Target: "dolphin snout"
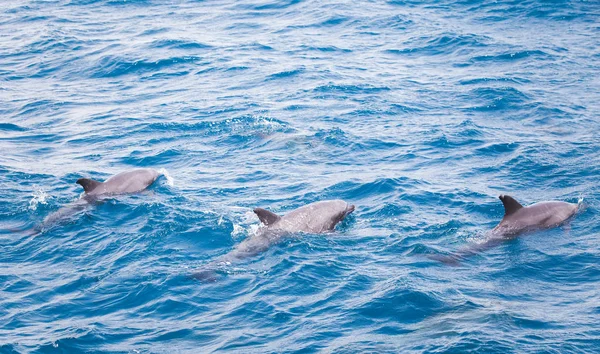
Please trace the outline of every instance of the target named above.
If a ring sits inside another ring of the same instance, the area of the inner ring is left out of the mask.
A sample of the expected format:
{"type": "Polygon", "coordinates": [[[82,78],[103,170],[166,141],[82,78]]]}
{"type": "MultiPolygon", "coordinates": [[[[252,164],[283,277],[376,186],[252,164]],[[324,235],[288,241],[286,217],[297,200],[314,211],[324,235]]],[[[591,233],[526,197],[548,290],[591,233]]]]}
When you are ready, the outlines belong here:
{"type": "Polygon", "coordinates": [[[346,210],[346,215],[347,215],[351,213],[355,210],[355,205],[349,205],[346,210]]]}

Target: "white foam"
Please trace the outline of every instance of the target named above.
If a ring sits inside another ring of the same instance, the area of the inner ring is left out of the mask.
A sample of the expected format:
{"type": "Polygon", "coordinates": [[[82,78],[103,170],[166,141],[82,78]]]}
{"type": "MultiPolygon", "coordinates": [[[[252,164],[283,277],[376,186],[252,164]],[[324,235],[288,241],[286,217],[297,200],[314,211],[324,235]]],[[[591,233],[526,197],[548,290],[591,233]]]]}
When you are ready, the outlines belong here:
{"type": "Polygon", "coordinates": [[[167,180],[167,184],[170,186],[174,186],[174,180],[165,168],[162,168],[157,171],[164,176],[165,176],[166,180],[167,180]]]}
{"type": "Polygon", "coordinates": [[[233,227],[233,229],[231,233],[231,236],[234,237],[239,235],[245,233],[245,228],[242,226],[238,224],[234,224],[233,227]]]}
{"type": "Polygon", "coordinates": [[[252,224],[254,225],[250,225],[249,230],[251,235],[257,235],[261,226],[262,225],[256,224],[252,224]]]}
{"type": "Polygon", "coordinates": [[[37,186],[34,186],[33,196],[29,203],[29,209],[32,210],[36,210],[39,204],[47,205],[47,200],[49,196],[44,190],[37,186]]]}

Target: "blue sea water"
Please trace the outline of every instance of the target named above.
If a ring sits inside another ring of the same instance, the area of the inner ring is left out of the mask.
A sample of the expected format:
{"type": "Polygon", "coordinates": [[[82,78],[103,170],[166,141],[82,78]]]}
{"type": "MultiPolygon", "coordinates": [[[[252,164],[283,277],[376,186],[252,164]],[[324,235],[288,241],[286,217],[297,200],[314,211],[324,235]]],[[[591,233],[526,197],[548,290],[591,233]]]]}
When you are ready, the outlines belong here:
{"type": "Polygon", "coordinates": [[[297,0],[187,1],[129,0],[8,0],[0,4],[0,352],[123,352],[146,353],[205,352],[273,353],[442,352],[597,352],[600,346],[600,2],[565,0],[489,1],[466,0],[341,2],[297,0]],[[281,214],[310,202],[339,198],[356,205],[356,211],[329,235],[298,234],[239,264],[223,265],[218,282],[200,282],[189,276],[256,232],[259,223],[251,209],[261,206],[281,214]],[[566,227],[534,233],[477,254],[454,268],[429,259],[429,255],[448,254],[482,241],[504,214],[498,194],[511,194],[525,205],[543,200],[583,201],[584,208],[566,227]],[[165,173],[146,193],[118,197],[71,216],[34,236],[17,230],[43,225],[43,218],[80,197],[82,190],[75,182],[80,177],[102,178],[136,167],[162,168],[165,173]]]}

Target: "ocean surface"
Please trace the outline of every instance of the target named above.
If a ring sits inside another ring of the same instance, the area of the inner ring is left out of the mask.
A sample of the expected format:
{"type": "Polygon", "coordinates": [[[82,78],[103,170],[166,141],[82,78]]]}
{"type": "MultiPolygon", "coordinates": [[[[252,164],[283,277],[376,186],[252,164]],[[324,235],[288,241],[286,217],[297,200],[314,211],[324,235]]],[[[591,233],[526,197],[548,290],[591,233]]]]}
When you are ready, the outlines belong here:
{"type": "Polygon", "coordinates": [[[572,0],[480,1],[473,0],[344,2],[289,0],[196,1],[122,0],[10,0],[0,2],[0,353],[198,353],[221,352],[244,353],[402,353],[406,352],[567,353],[598,352],[600,341],[600,2],[572,0]],[[217,282],[198,281],[190,276],[256,233],[260,223],[251,210],[257,206],[282,214],[306,204],[324,199],[344,199],[357,209],[330,234],[293,234],[258,255],[238,263],[220,265],[217,282]],[[432,255],[447,255],[483,242],[504,213],[499,194],[510,194],[525,205],[544,200],[582,201],[581,211],[565,226],[516,238],[450,266],[431,259],[432,255]],[[80,177],[103,178],[138,167],[152,167],[164,173],[145,193],[113,197],[51,224],[43,219],[81,197],[80,177]]]}

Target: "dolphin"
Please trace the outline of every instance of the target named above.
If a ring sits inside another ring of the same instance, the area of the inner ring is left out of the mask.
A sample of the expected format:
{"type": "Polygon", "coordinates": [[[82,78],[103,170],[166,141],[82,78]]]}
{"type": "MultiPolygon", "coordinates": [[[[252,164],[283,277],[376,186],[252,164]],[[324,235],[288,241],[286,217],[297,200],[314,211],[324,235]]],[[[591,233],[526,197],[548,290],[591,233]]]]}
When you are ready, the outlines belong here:
{"type": "Polygon", "coordinates": [[[97,199],[101,197],[123,194],[130,194],[140,192],[149,187],[158,177],[160,175],[158,171],[148,168],[143,168],[141,169],[136,169],[120,173],[111,177],[105,181],[101,182],[87,178],[80,178],[75,182],[84,188],[85,194],[84,198],[88,199],[97,199]]]}
{"type": "Polygon", "coordinates": [[[495,246],[503,242],[517,237],[521,235],[539,230],[549,229],[562,225],[574,216],[579,209],[580,204],[571,203],[559,201],[543,201],[524,207],[512,197],[507,195],[500,195],[499,198],[502,202],[505,210],[504,216],[497,226],[487,233],[487,242],[466,248],[451,256],[433,255],[430,258],[441,261],[448,264],[458,265],[460,260],[495,246]]]}
{"type": "Polygon", "coordinates": [[[557,201],[546,201],[540,202],[524,207],[512,197],[507,195],[500,195],[499,198],[502,202],[505,209],[505,213],[503,218],[500,223],[490,232],[496,236],[509,237],[515,237],[521,234],[537,230],[553,228],[562,224],[573,216],[579,210],[579,204],[557,201]]]}
{"type": "MultiPolygon", "coordinates": [[[[281,216],[261,208],[257,208],[253,210],[263,225],[256,233],[243,241],[231,251],[208,264],[205,268],[213,268],[218,264],[236,262],[263,252],[289,235],[296,233],[304,233],[319,234],[333,231],[336,225],[355,210],[355,206],[341,200],[327,200],[308,204],[281,216]]],[[[191,276],[197,279],[215,281],[216,275],[213,269],[197,271],[191,276]]]]}
{"type": "Polygon", "coordinates": [[[87,178],[80,178],[75,182],[84,188],[85,194],[79,199],[46,216],[41,224],[27,230],[12,230],[15,231],[26,231],[31,235],[40,234],[45,227],[51,226],[85,209],[104,198],[117,195],[138,193],[149,187],[156,180],[160,174],[158,171],[148,168],[141,168],[128,171],[117,174],[102,182],[87,178]]]}

